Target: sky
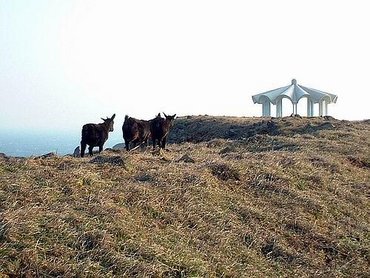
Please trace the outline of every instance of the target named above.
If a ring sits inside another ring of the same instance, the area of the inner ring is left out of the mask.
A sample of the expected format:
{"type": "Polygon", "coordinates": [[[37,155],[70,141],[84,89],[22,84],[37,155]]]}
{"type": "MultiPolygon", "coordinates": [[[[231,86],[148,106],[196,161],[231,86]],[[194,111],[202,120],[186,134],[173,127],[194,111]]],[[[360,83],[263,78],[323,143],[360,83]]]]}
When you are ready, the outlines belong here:
{"type": "MultiPolygon", "coordinates": [[[[251,1],[192,1],[150,1],[12,0],[0,0],[0,128],[5,131],[10,129],[80,131],[82,125],[89,122],[101,122],[100,118],[117,114],[115,128],[120,131],[125,114],[142,119],[151,119],[159,112],[180,115],[202,115],[261,116],[261,106],[252,102],[251,95],[288,85],[294,77],[299,84],[338,95],[338,103],[329,105],[329,114],[339,119],[358,120],[370,118],[368,81],[370,70],[370,36],[368,30],[370,23],[366,1],[269,0],[251,1]]],[[[306,114],[305,102],[300,102],[297,113],[306,114]]],[[[291,113],[291,104],[285,102],[283,110],[286,115],[291,113]]]]}

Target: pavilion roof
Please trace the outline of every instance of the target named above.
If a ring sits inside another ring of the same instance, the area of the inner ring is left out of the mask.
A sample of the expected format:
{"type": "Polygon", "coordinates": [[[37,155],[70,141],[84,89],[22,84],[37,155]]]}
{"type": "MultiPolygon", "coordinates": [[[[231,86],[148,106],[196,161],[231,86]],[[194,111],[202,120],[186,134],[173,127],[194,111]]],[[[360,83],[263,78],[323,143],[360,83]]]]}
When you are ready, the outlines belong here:
{"type": "Polygon", "coordinates": [[[297,84],[296,79],[292,79],[291,85],[279,88],[262,93],[252,96],[253,102],[261,104],[265,102],[267,98],[271,103],[275,104],[281,98],[286,98],[290,99],[292,103],[297,103],[301,98],[306,97],[310,99],[315,103],[317,103],[324,99],[328,101],[328,103],[335,103],[337,100],[337,96],[333,94],[310,88],[297,84]]]}

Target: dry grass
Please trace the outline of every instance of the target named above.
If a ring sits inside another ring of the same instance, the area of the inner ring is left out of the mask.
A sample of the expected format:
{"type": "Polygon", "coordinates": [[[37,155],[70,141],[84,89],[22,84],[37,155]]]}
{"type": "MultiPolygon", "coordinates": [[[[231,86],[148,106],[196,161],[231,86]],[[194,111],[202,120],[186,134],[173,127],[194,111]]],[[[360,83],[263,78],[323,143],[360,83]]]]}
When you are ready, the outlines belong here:
{"type": "Polygon", "coordinates": [[[370,260],[370,225],[369,221],[370,173],[370,124],[366,122],[344,122],[331,119],[307,119],[291,118],[262,120],[258,118],[217,118],[204,116],[179,119],[172,135],[172,140],[199,142],[171,144],[168,151],[103,152],[99,158],[48,157],[39,159],[0,158],[0,272],[3,276],[46,277],[273,277],[297,276],[342,277],[368,277],[370,260]],[[192,140],[186,137],[193,132],[192,140]]]}

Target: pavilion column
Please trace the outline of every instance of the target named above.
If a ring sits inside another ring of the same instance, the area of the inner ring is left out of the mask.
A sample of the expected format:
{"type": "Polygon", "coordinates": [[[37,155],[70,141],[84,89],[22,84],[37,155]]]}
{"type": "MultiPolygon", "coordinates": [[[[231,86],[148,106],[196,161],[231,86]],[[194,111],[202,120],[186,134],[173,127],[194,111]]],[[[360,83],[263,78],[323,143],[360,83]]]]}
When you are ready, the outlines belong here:
{"type": "Polygon", "coordinates": [[[293,115],[297,115],[297,103],[293,103],[293,115]]]}
{"type": "Polygon", "coordinates": [[[328,102],[329,101],[325,100],[325,116],[329,115],[328,114],[328,102]]]}
{"type": "Polygon", "coordinates": [[[276,117],[282,117],[282,99],[279,99],[276,103],[276,117]]]}
{"type": "Polygon", "coordinates": [[[311,117],[315,116],[314,115],[315,110],[314,107],[314,103],[311,99],[311,117]]]}
{"type": "Polygon", "coordinates": [[[307,98],[307,117],[312,117],[314,113],[314,105],[313,101],[309,98],[307,98]]]}
{"type": "Polygon", "coordinates": [[[270,101],[266,100],[262,105],[262,116],[265,117],[270,117],[271,115],[271,106],[270,101]]]}
{"type": "Polygon", "coordinates": [[[319,116],[323,116],[323,101],[320,101],[319,104],[319,116]]]}

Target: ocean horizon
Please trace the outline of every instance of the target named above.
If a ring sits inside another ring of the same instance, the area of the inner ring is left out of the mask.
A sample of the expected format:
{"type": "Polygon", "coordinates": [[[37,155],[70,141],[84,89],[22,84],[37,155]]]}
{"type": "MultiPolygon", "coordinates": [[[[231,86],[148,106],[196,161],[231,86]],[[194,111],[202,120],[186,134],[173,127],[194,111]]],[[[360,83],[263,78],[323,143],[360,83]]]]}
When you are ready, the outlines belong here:
{"type": "MultiPolygon", "coordinates": [[[[11,130],[9,131],[3,131],[0,135],[0,153],[4,153],[8,156],[21,157],[39,156],[51,152],[61,155],[73,154],[76,147],[80,145],[81,136],[80,132],[44,131],[19,131],[11,130]]],[[[122,134],[118,132],[109,133],[109,137],[107,141],[104,145],[104,149],[112,147],[117,144],[123,142],[122,134]]]]}

